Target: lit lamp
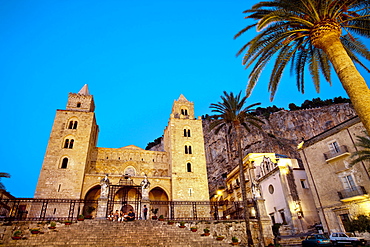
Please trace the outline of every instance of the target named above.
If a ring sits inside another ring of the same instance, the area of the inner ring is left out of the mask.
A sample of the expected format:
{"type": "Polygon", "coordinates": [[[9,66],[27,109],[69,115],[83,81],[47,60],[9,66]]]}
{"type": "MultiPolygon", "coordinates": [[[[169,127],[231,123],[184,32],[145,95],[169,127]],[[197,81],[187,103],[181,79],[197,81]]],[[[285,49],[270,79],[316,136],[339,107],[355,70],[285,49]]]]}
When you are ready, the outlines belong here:
{"type": "Polygon", "coordinates": [[[217,190],[217,196],[221,197],[223,195],[223,191],[221,190],[217,190]]]}

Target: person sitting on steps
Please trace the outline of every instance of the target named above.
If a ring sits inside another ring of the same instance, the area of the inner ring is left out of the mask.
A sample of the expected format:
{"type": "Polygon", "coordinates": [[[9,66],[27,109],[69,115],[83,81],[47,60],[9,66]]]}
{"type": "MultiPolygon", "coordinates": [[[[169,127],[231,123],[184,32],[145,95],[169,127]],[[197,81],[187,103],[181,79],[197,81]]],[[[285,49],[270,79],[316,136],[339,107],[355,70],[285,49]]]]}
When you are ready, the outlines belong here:
{"type": "Polygon", "coordinates": [[[135,217],[135,213],[130,209],[128,215],[125,217],[125,221],[134,221],[135,217]]]}
{"type": "Polygon", "coordinates": [[[113,215],[113,221],[118,221],[119,215],[119,213],[117,209],[113,215]]]}

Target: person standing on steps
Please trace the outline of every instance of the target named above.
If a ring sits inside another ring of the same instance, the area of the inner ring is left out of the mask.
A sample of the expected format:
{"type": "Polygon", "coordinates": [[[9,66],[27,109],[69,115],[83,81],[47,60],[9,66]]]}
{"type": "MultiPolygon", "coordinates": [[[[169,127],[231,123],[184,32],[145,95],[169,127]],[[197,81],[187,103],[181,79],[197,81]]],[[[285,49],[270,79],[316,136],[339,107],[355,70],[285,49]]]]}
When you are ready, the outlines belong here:
{"type": "Polygon", "coordinates": [[[144,220],[148,220],[147,219],[148,207],[147,209],[146,205],[144,205],[143,212],[144,220]]]}

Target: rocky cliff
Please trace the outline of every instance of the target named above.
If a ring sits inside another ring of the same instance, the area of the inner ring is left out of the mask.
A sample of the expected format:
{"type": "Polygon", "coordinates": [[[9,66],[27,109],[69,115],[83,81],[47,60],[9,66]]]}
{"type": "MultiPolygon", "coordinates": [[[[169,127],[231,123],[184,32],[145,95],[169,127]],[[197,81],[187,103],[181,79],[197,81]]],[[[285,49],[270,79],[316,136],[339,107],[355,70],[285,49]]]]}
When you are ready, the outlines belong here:
{"type": "MultiPolygon", "coordinates": [[[[267,152],[276,153],[288,156],[291,158],[301,159],[296,149],[297,145],[304,139],[308,139],[356,115],[351,105],[347,104],[338,104],[319,108],[293,111],[284,110],[271,114],[268,119],[264,119],[265,123],[262,130],[255,128],[250,133],[244,132],[242,141],[243,153],[243,157],[249,153],[260,153],[267,152]]],[[[233,135],[227,136],[224,131],[220,131],[217,136],[211,131],[209,131],[209,120],[204,120],[203,125],[208,174],[210,193],[211,196],[218,187],[223,185],[222,175],[231,171],[237,164],[235,138],[233,135]]]]}

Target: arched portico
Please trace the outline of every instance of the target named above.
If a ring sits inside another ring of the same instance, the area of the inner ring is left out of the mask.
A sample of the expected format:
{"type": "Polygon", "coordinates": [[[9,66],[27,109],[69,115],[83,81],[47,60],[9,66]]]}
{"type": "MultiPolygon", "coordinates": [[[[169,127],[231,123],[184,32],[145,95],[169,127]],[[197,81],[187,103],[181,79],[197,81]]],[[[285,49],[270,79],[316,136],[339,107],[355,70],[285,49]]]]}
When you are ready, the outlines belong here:
{"type": "Polygon", "coordinates": [[[86,217],[85,218],[95,217],[96,215],[96,210],[98,206],[98,204],[97,202],[100,197],[101,190],[101,186],[100,185],[96,185],[89,190],[88,191],[85,196],[85,203],[83,209],[81,213],[82,214],[86,217]]]}
{"type": "Polygon", "coordinates": [[[165,219],[170,217],[170,211],[169,198],[167,194],[162,188],[158,187],[154,187],[149,193],[149,197],[151,208],[151,209],[155,209],[158,208],[158,216],[163,215],[165,219]]]}

